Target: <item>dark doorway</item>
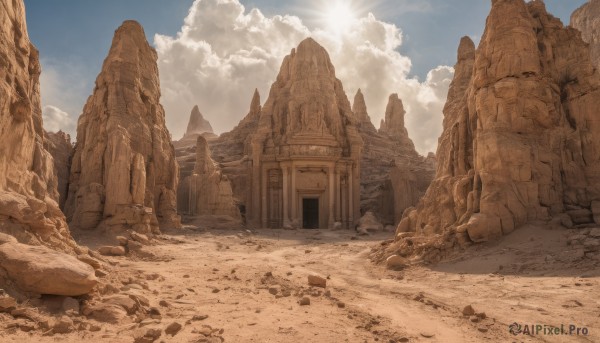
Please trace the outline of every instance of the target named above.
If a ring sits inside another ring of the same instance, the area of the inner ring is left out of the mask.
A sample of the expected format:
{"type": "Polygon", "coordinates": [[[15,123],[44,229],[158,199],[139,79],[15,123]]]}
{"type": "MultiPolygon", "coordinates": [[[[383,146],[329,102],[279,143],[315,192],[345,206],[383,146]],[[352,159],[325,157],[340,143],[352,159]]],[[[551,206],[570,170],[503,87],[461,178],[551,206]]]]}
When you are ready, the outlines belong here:
{"type": "Polygon", "coordinates": [[[303,228],[308,229],[319,229],[319,200],[314,198],[304,198],[303,201],[303,228]]]}

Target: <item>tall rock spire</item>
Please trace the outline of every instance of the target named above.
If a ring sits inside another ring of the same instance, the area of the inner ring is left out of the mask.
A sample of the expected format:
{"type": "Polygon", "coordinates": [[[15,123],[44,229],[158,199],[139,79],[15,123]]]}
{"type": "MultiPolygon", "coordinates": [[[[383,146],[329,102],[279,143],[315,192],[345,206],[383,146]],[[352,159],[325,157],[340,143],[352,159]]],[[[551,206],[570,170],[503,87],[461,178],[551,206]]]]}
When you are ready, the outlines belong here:
{"type": "Polygon", "coordinates": [[[406,112],[404,108],[403,103],[401,99],[399,99],[398,94],[395,93],[390,95],[386,109],[385,118],[381,124],[380,131],[386,133],[391,136],[398,136],[403,135],[408,136],[408,133],[405,127],[404,119],[406,112]]]}
{"type": "Polygon", "coordinates": [[[367,107],[365,101],[364,96],[360,88],[358,90],[354,98],[352,110],[355,115],[355,116],[359,122],[362,122],[367,120],[371,121],[370,120],[367,110],[367,107]]]}
{"type": "Polygon", "coordinates": [[[195,105],[192,110],[185,135],[187,136],[190,135],[206,133],[213,133],[213,129],[209,121],[204,118],[197,105],[195,105]]]}
{"type": "Polygon", "coordinates": [[[83,111],[78,123],[76,147],[72,162],[70,187],[65,211],[74,226],[84,229],[92,229],[102,223],[116,230],[131,228],[138,231],[158,231],[158,224],[175,228],[180,225],[176,210],[176,190],[178,182],[178,169],[170,136],[165,124],[165,114],[160,102],[160,90],[156,51],[148,44],[142,26],[134,21],[125,21],[115,32],[111,48],[96,81],[96,86],[83,111]],[[133,220],[123,218],[138,218],[133,220]]]}

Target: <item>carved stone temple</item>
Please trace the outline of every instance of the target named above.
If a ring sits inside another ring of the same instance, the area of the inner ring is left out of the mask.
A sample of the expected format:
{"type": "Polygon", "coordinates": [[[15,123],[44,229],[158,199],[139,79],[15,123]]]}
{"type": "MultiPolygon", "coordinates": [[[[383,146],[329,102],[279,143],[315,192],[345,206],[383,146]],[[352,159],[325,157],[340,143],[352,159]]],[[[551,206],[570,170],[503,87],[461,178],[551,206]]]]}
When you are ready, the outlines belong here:
{"type": "Polygon", "coordinates": [[[360,217],[360,159],[363,142],[358,132],[351,106],[341,83],[335,76],[335,70],[325,49],[309,37],[304,41],[285,58],[277,78],[271,88],[269,97],[258,116],[253,110],[232,132],[223,135],[213,146],[213,155],[228,169],[245,170],[245,176],[232,179],[234,195],[241,204],[249,226],[276,228],[294,226],[305,228],[353,228],[355,223],[360,217]],[[236,156],[235,149],[239,150],[235,162],[224,155],[236,156]]]}

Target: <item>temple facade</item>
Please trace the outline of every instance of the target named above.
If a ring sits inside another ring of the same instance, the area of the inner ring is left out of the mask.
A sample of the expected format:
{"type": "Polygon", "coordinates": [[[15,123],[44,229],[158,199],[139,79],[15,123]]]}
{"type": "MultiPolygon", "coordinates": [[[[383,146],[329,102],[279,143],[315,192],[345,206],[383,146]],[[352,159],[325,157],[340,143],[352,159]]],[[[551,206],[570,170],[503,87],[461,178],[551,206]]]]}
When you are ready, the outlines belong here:
{"type": "Polygon", "coordinates": [[[362,144],[359,140],[355,141],[346,157],[334,139],[325,139],[321,136],[306,134],[295,138],[292,144],[285,147],[266,149],[259,139],[253,142],[252,167],[252,188],[250,202],[251,209],[249,221],[262,227],[278,228],[285,227],[318,228],[333,228],[336,222],[344,228],[353,227],[356,220],[360,219],[360,152],[362,144]]]}
{"type": "Polygon", "coordinates": [[[287,227],[312,228],[352,228],[360,217],[360,159],[363,143],[358,132],[350,104],[325,50],[311,38],[304,41],[285,58],[279,75],[261,112],[256,131],[249,139],[247,150],[250,187],[246,201],[246,219],[251,226],[276,228],[287,227]]]}

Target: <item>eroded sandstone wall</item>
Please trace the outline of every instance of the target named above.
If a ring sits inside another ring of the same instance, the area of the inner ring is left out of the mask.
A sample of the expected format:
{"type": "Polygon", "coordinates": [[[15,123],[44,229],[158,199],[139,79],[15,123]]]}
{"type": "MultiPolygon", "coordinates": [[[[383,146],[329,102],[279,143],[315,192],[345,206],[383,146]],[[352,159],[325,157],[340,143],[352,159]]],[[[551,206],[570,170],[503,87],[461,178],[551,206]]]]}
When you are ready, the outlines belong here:
{"type": "Polygon", "coordinates": [[[494,0],[478,50],[467,37],[461,41],[455,75],[444,111],[444,128],[438,148],[438,167],[435,179],[416,209],[406,214],[398,228],[398,242],[393,247],[406,254],[415,248],[416,244],[408,244],[404,231],[431,238],[433,249],[428,250],[428,258],[436,259],[452,247],[495,239],[530,221],[548,220],[566,213],[575,224],[593,223],[593,212],[600,199],[600,139],[600,121],[596,112],[600,105],[600,80],[591,63],[589,49],[575,29],[564,27],[560,20],[548,14],[542,1],[494,0]]]}
{"type": "Polygon", "coordinates": [[[59,195],[57,189],[58,182],[54,170],[54,163],[50,154],[44,147],[44,135],[40,102],[40,91],[39,78],[41,71],[38,52],[29,39],[26,26],[24,5],[22,1],[11,1],[1,0],[0,5],[0,232],[15,236],[20,242],[34,245],[43,244],[64,251],[71,251],[76,246],[70,235],[65,218],[58,205],[59,195]]]}
{"type": "Polygon", "coordinates": [[[369,116],[362,91],[359,89],[354,99],[353,110],[357,122],[358,130],[364,142],[361,158],[361,212],[366,213],[370,211],[376,214],[379,219],[386,224],[398,224],[405,210],[416,205],[425,192],[434,176],[435,162],[434,157],[426,158],[418,154],[404,124],[405,111],[402,103],[397,94],[390,95],[384,119],[379,130],[375,129],[369,116]]]}

